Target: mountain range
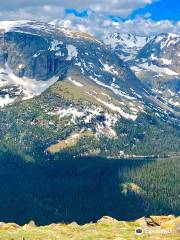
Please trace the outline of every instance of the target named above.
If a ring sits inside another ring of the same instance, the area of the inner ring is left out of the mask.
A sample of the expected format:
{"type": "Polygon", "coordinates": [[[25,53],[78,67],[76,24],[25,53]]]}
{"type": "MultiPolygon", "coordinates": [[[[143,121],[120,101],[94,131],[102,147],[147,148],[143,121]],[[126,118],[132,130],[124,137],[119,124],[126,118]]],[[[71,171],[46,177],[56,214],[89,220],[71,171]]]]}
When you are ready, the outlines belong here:
{"type": "Polygon", "coordinates": [[[115,33],[115,34],[108,36],[103,42],[87,34],[73,31],[46,23],[31,21],[5,21],[0,23],[0,96],[1,116],[0,125],[4,127],[0,140],[2,148],[17,152],[28,158],[33,158],[34,153],[52,154],[66,150],[71,151],[75,154],[108,156],[151,155],[161,154],[178,151],[179,135],[179,57],[178,53],[179,43],[179,37],[171,34],[164,34],[154,37],[140,37],[115,33]],[[168,131],[167,142],[162,144],[162,148],[158,149],[155,144],[168,131]],[[172,137],[176,144],[170,144],[172,137]]]}
{"type": "Polygon", "coordinates": [[[180,94],[180,68],[179,70],[180,62],[180,36],[175,34],[162,33],[156,36],[145,37],[139,36],[135,36],[126,34],[114,33],[104,37],[104,43],[111,49],[115,51],[120,58],[124,60],[130,68],[142,82],[142,83],[151,88],[151,89],[157,97],[166,104],[179,111],[180,103],[179,92],[180,94]]]}
{"type": "Polygon", "coordinates": [[[179,37],[171,34],[163,34],[156,36],[145,37],[135,36],[118,33],[107,35],[100,39],[85,33],[73,31],[59,26],[37,21],[2,21],[0,25],[0,175],[1,182],[0,187],[1,196],[0,201],[0,222],[15,222],[23,225],[32,219],[38,224],[45,225],[54,222],[58,223],[62,221],[68,223],[75,221],[80,224],[95,221],[106,215],[123,220],[133,220],[143,216],[179,214],[179,156],[180,134],[179,89],[179,37]]]}

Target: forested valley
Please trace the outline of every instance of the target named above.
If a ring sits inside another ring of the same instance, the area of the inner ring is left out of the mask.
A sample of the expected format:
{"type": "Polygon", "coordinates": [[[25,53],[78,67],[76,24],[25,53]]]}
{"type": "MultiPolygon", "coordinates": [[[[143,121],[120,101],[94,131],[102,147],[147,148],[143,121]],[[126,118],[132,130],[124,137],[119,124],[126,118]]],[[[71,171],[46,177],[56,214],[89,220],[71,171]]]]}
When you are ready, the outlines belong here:
{"type": "Polygon", "coordinates": [[[180,182],[178,177],[180,166],[178,163],[180,159],[176,158],[147,160],[143,159],[111,159],[96,157],[76,157],[66,154],[58,154],[54,160],[48,160],[46,159],[42,162],[37,162],[25,161],[20,157],[9,152],[5,153],[1,152],[0,157],[0,177],[1,181],[0,188],[1,195],[0,202],[1,221],[6,222],[15,222],[21,224],[27,223],[28,221],[33,220],[39,225],[43,225],[55,222],[64,222],[68,223],[74,221],[80,224],[95,221],[103,216],[107,215],[122,220],[133,220],[142,216],[167,214],[172,214],[179,215],[180,182]]]}

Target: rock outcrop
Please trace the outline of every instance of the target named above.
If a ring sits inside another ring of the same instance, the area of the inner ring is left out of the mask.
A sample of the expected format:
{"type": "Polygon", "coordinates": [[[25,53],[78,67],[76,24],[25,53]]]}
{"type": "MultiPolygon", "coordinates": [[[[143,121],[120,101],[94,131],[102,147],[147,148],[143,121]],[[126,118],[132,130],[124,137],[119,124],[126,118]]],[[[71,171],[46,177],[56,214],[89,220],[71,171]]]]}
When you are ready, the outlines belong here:
{"type": "Polygon", "coordinates": [[[180,229],[180,217],[168,216],[156,216],[144,217],[136,221],[132,222],[119,221],[113,218],[107,216],[103,216],[97,223],[91,223],[81,226],[76,223],[66,224],[61,224],[61,223],[38,227],[33,224],[33,227],[31,224],[27,224],[22,227],[16,224],[10,223],[0,223],[0,232],[1,240],[14,239],[33,240],[37,239],[41,240],[48,239],[54,240],[58,238],[66,240],[71,239],[95,239],[104,240],[108,239],[115,240],[121,239],[122,240],[129,239],[133,240],[137,239],[137,235],[142,235],[143,239],[154,240],[168,240],[172,239],[177,240],[179,239],[180,229]]]}

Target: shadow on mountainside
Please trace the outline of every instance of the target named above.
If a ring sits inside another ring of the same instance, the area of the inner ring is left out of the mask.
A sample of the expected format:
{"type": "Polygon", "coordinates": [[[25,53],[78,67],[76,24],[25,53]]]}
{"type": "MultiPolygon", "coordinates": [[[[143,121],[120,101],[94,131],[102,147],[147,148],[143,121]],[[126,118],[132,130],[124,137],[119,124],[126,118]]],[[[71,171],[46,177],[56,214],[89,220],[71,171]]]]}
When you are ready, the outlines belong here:
{"type": "Polygon", "coordinates": [[[19,224],[24,224],[33,219],[39,225],[45,225],[54,222],[64,222],[68,223],[74,221],[82,224],[100,219],[103,216],[107,215],[117,219],[126,220],[134,220],[148,213],[146,209],[148,204],[144,195],[138,194],[133,192],[124,194],[121,188],[121,184],[127,180],[124,176],[131,171],[136,169],[136,171],[144,165],[151,164],[150,161],[136,160],[115,160],[96,157],[81,158],[79,157],[74,158],[70,156],[61,156],[60,160],[53,161],[53,160],[37,163],[23,161],[20,157],[7,153],[1,153],[0,158],[0,180],[1,178],[0,191],[1,195],[0,202],[0,221],[7,222],[15,222],[19,224]]]}

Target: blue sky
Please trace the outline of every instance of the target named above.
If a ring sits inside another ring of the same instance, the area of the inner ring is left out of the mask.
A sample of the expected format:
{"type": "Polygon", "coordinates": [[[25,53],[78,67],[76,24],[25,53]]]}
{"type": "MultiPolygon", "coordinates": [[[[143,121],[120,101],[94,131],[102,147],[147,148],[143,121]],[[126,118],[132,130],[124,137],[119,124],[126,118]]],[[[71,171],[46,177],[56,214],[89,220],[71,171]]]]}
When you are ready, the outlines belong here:
{"type": "Polygon", "coordinates": [[[87,10],[79,11],[75,9],[65,9],[65,13],[68,15],[69,14],[73,14],[78,17],[87,17],[88,15],[88,11],[87,10]]]}
{"type": "MultiPolygon", "coordinates": [[[[133,11],[131,15],[127,17],[121,17],[117,15],[111,15],[109,16],[112,20],[116,22],[129,19],[133,19],[138,16],[145,17],[149,17],[153,20],[158,21],[164,20],[179,21],[180,19],[180,0],[155,0],[155,1],[148,5],[146,5],[142,8],[137,9],[133,11]]],[[[67,14],[73,14],[78,17],[86,17],[88,16],[88,12],[87,10],[79,11],[75,9],[66,9],[65,12],[67,14]]]]}
{"type": "Polygon", "coordinates": [[[131,16],[131,18],[133,18],[137,15],[143,16],[144,15],[148,13],[152,14],[151,15],[151,19],[152,19],[156,21],[163,20],[168,19],[166,20],[179,21],[180,19],[180,0],[159,0],[161,1],[156,1],[153,3],[149,5],[147,5],[143,8],[135,10],[131,16]]]}
{"type": "Polygon", "coordinates": [[[15,0],[11,1],[0,0],[0,20],[38,20],[53,23],[57,23],[61,26],[74,29],[80,31],[87,32],[94,35],[100,34],[103,35],[106,31],[114,32],[116,31],[124,33],[131,33],[141,35],[152,35],[164,32],[169,32],[179,34],[180,32],[180,0],[15,0]]]}
{"type": "MultiPolygon", "coordinates": [[[[180,30],[180,0],[119,0],[119,11],[117,14],[113,5],[113,0],[109,1],[110,7],[110,11],[102,14],[103,9],[104,5],[108,5],[108,1],[104,0],[100,0],[96,2],[102,2],[102,8],[101,12],[96,12],[91,9],[82,8],[78,9],[73,8],[69,9],[65,9],[65,14],[66,18],[71,20],[64,22],[68,23],[67,26],[73,27],[75,26],[78,30],[82,29],[91,33],[94,34],[100,30],[105,31],[121,31],[127,33],[131,33],[141,35],[152,35],[164,32],[170,32],[174,33],[179,34],[180,30]],[[107,25],[107,18],[111,21],[107,25]],[[125,3],[121,5],[122,1],[125,3]],[[123,9],[123,11],[120,10],[123,9]]],[[[60,21],[61,23],[64,21],[60,21]]]]}

